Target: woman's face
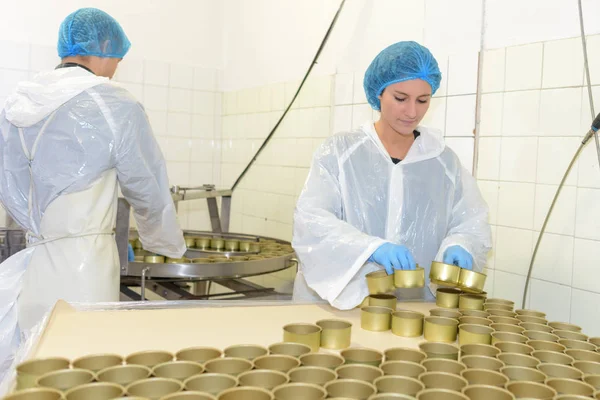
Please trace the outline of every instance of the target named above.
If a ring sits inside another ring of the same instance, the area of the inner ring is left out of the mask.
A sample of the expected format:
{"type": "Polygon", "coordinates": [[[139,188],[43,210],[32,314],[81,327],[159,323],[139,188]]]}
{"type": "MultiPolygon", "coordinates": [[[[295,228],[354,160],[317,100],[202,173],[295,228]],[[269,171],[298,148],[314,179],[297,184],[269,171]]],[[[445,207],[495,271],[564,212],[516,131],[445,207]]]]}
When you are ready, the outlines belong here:
{"type": "Polygon", "coordinates": [[[395,131],[400,134],[405,135],[411,135],[426,113],[430,105],[431,93],[431,87],[426,81],[419,79],[414,79],[393,84],[387,86],[379,97],[381,105],[381,119],[395,131]]]}

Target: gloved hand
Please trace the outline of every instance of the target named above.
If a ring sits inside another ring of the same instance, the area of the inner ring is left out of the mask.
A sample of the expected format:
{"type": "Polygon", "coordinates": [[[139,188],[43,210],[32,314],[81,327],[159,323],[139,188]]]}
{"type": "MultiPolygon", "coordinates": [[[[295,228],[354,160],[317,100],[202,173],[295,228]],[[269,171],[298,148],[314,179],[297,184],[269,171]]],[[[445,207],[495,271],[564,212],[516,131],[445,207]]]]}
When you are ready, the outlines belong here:
{"type": "Polygon", "coordinates": [[[135,256],[133,248],[131,244],[128,244],[128,261],[131,262],[135,261],[135,256]]]}
{"type": "Polygon", "coordinates": [[[473,258],[470,253],[460,246],[455,245],[447,248],[444,253],[443,260],[444,263],[458,266],[465,269],[472,270],[473,266],[473,258]]]}
{"type": "Polygon", "coordinates": [[[391,243],[384,243],[371,255],[368,261],[377,263],[385,267],[385,269],[388,275],[392,274],[395,269],[410,270],[414,270],[416,266],[415,260],[407,247],[403,245],[399,245],[391,243]]]}

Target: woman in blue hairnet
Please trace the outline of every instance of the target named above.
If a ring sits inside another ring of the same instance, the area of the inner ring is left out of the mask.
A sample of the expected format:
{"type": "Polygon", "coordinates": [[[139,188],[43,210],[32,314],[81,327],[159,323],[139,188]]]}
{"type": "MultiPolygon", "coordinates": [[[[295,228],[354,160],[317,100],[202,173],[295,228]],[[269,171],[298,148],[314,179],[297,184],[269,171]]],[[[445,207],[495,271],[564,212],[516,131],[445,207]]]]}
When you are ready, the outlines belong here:
{"type": "Polygon", "coordinates": [[[27,231],[27,248],[0,264],[0,364],[18,338],[17,322],[22,331],[36,325],[58,299],[76,302],[119,301],[119,260],[113,231],[116,218],[118,187],[132,206],[143,246],[147,250],[175,258],[181,257],[186,248],[169,190],[165,163],[142,105],[126,90],[110,82],[119,62],[129,50],[131,44],[118,22],[104,12],[90,7],[74,12],[65,19],[59,30],[58,52],[62,62],[55,70],[38,74],[31,82],[22,82],[8,99],[0,117],[0,200],[12,218],[27,231]]]}
{"type": "Polygon", "coordinates": [[[433,299],[433,289],[429,285],[429,270],[432,260],[438,260],[469,269],[482,270],[491,244],[491,232],[488,222],[488,209],[480,194],[473,177],[462,167],[456,154],[445,145],[441,131],[419,125],[430,105],[431,97],[440,86],[441,76],[436,60],[426,48],[414,42],[399,42],[388,47],[376,56],[367,70],[364,79],[364,88],[369,104],[381,113],[378,121],[366,123],[357,130],[339,133],[331,137],[316,151],[311,169],[295,210],[293,244],[300,261],[294,288],[294,300],[310,301],[322,298],[341,310],[358,306],[368,294],[365,274],[384,268],[389,275],[396,269],[414,269],[417,263],[426,269],[427,287],[416,289],[399,289],[397,295],[402,299],[433,299]]]}

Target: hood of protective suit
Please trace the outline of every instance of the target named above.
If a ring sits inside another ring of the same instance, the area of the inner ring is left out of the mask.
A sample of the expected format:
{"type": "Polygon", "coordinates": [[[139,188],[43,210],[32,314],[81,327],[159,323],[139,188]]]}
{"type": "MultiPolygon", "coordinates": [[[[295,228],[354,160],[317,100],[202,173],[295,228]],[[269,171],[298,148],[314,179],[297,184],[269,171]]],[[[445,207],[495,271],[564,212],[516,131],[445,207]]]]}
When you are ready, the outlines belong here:
{"type": "Polygon", "coordinates": [[[19,83],[16,89],[8,98],[5,104],[5,115],[7,120],[16,126],[24,128],[32,126],[41,121],[69,100],[86,90],[97,85],[110,82],[108,78],[99,77],[82,68],[76,67],[70,67],[37,74],[32,80],[19,83]]]}

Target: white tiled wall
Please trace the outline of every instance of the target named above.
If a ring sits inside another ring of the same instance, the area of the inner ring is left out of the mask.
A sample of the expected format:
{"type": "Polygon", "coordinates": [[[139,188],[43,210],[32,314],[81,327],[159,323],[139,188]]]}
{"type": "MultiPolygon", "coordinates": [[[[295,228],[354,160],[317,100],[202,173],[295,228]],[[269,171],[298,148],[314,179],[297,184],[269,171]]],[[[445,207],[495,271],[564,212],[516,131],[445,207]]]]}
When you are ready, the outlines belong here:
{"type": "MultiPolygon", "coordinates": [[[[495,233],[495,248],[489,259],[488,289],[493,296],[512,299],[520,306],[528,267],[543,221],[563,175],[591,122],[587,89],[583,84],[583,61],[580,37],[491,50],[484,53],[479,154],[477,178],[491,211],[490,221],[495,233]]],[[[569,321],[581,325],[589,335],[600,335],[600,234],[600,188],[600,173],[593,140],[574,166],[559,197],[539,248],[533,270],[527,306],[547,312],[549,320],[569,321]]],[[[600,51],[600,35],[588,38],[588,51],[590,55],[600,51]]],[[[593,89],[596,112],[600,111],[600,86],[593,89]]],[[[598,71],[589,66],[593,84],[598,85],[598,71]]]]}
{"type": "MultiPolygon", "coordinates": [[[[144,104],[156,138],[166,160],[171,185],[187,186],[218,182],[220,178],[220,155],[221,95],[218,91],[218,71],[181,64],[173,64],[157,61],[126,58],[119,65],[114,81],[123,86],[144,104]]],[[[54,47],[0,41],[0,52],[11,55],[0,60],[0,103],[4,104],[5,99],[14,89],[18,82],[31,78],[37,72],[54,68],[60,62],[54,47]]],[[[183,229],[210,229],[210,222],[205,202],[199,200],[181,203],[179,213],[180,223],[183,229]]],[[[4,222],[4,216],[0,215],[0,221],[4,222]]]]}

